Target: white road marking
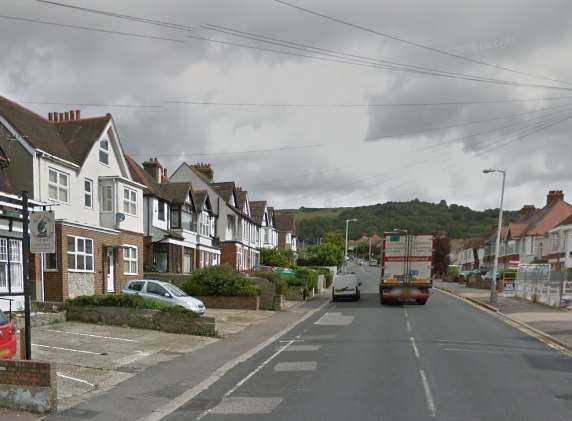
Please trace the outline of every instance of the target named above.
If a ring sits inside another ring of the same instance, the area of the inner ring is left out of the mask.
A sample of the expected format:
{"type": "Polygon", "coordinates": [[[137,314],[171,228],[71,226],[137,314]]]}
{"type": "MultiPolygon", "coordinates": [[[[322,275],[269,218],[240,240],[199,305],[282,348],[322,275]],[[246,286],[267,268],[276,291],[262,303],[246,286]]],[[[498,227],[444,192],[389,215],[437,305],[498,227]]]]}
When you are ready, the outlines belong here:
{"type": "Polygon", "coordinates": [[[155,409],[153,413],[141,418],[140,421],[158,421],[171,414],[202,392],[207,389],[221,378],[230,370],[240,363],[247,360],[268,346],[275,342],[299,324],[306,320],[327,306],[331,304],[328,300],[321,305],[305,314],[299,319],[292,322],[282,330],[250,350],[244,353],[238,357],[225,363],[210,376],[195,386],[183,393],[166,404],[155,409]]]}
{"type": "Polygon", "coordinates": [[[406,327],[408,332],[412,332],[412,327],[410,323],[408,313],[407,308],[404,307],[404,311],[406,323],[406,327]]]}
{"type": "Polygon", "coordinates": [[[406,327],[408,332],[412,332],[412,328],[410,323],[408,319],[406,322],[406,327]]]}
{"type": "Polygon", "coordinates": [[[254,415],[271,414],[274,409],[283,401],[283,398],[273,397],[258,398],[250,397],[234,397],[230,398],[224,398],[218,405],[213,408],[210,413],[218,415],[254,415]]]}
{"type": "Polygon", "coordinates": [[[425,370],[419,370],[422,381],[425,393],[427,404],[429,410],[429,414],[432,418],[436,416],[436,409],[427,377],[424,371],[425,370]]]}
{"type": "Polygon", "coordinates": [[[318,351],[321,347],[321,345],[293,345],[286,349],[286,352],[299,352],[314,351],[318,351]]]}
{"type": "Polygon", "coordinates": [[[326,313],[319,319],[313,324],[323,326],[347,326],[351,324],[354,320],[354,316],[345,316],[338,312],[326,313]]]}
{"type": "Polygon", "coordinates": [[[490,345],[490,343],[486,343],[477,341],[464,341],[454,340],[438,339],[437,342],[441,342],[446,344],[442,344],[440,345],[445,345],[448,343],[468,344],[473,345],[490,345]]]}
{"type": "Polygon", "coordinates": [[[504,354],[506,353],[501,351],[485,350],[468,349],[454,348],[444,348],[441,350],[446,351],[465,352],[485,353],[498,354],[504,354]]]}
{"type": "Polygon", "coordinates": [[[420,354],[415,341],[414,337],[410,337],[410,342],[412,346],[414,353],[417,359],[421,358],[420,357],[420,354]]]}
{"type": "Polygon", "coordinates": [[[65,375],[59,372],[57,372],[57,376],[62,378],[74,381],[80,383],[88,385],[88,386],[96,388],[95,387],[95,385],[84,380],[80,379],[65,375]]]}
{"type": "Polygon", "coordinates": [[[32,344],[32,346],[44,348],[60,350],[64,351],[82,353],[94,355],[101,355],[101,353],[89,351],[80,350],[67,348],[60,347],[56,347],[44,345],[36,344],[32,344]]]}
{"type": "Polygon", "coordinates": [[[280,343],[284,343],[293,342],[291,343],[298,342],[303,342],[305,341],[300,339],[296,339],[294,340],[282,340],[278,342],[280,343]]]}
{"type": "Polygon", "coordinates": [[[225,393],[225,397],[229,396],[245,383],[263,368],[271,361],[290,346],[294,341],[289,341],[277,351],[264,361],[245,377],[236,384],[235,386],[225,393]]]}
{"type": "Polygon", "coordinates": [[[297,361],[295,362],[281,362],[276,364],[273,371],[280,372],[294,372],[313,371],[317,371],[317,361],[297,361]]]}
{"type": "Polygon", "coordinates": [[[91,337],[96,338],[106,339],[113,340],[128,342],[139,342],[137,341],[138,340],[115,337],[104,336],[91,334],[81,333],[68,331],[64,331],[55,329],[40,329],[41,331],[52,332],[74,335],[91,337]]]}

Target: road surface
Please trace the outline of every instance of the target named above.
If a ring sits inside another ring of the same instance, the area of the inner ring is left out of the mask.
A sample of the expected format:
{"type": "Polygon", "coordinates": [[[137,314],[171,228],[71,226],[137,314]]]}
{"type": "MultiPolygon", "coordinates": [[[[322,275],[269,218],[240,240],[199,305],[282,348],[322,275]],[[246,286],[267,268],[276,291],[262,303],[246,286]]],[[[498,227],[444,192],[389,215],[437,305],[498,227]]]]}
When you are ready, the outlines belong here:
{"type": "Polygon", "coordinates": [[[356,271],[363,284],[362,300],[358,302],[337,302],[328,305],[285,335],[275,343],[233,369],[206,390],[165,418],[170,421],[201,419],[206,421],[279,420],[463,420],[572,420],[572,359],[552,349],[488,314],[464,302],[440,292],[435,292],[426,306],[410,305],[380,306],[377,292],[378,268],[356,267],[356,271]]]}

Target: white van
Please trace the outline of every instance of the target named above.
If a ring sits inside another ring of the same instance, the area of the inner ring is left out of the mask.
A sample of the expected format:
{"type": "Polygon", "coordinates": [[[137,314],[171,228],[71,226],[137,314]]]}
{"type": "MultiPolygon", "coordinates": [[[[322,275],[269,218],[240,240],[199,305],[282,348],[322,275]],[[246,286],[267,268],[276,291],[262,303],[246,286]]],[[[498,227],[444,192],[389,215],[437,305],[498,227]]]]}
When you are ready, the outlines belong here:
{"type": "Polygon", "coordinates": [[[332,295],[332,301],[337,301],[338,298],[351,298],[355,301],[359,301],[360,297],[360,292],[359,287],[363,284],[357,280],[357,275],[354,273],[341,273],[336,276],[333,284],[332,295]]]}

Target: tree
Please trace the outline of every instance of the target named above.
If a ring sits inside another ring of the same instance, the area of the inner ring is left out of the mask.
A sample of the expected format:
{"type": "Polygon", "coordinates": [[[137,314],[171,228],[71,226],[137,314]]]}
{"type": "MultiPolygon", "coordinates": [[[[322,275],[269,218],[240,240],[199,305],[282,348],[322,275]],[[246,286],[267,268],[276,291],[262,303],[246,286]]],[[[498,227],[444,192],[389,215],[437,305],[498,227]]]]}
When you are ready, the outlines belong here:
{"type": "Polygon", "coordinates": [[[269,249],[262,248],[264,249],[260,249],[260,260],[262,265],[277,267],[288,267],[292,265],[294,261],[294,252],[287,250],[281,250],[277,248],[269,249]]]}
{"type": "Polygon", "coordinates": [[[343,251],[345,248],[345,239],[343,235],[339,232],[335,232],[331,231],[333,232],[326,232],[323,237],[321,243],[322,244],[331,244],[342,249],[343,251]]]}
{"type": "Polygon", "coordinates": [[[448,267],[450,262],[449,258],[450,250],[451,250],[449,238],[445,234],[441,234],[437,236],[435,250],[433,256],[434,274],[438,275],[442,275],[448,273],[448,267]]]}
{"type": "Polygon", "coordinates": [[[308,265],[317,266],[334,266],[338,267],[343,264],[344,250],[336,244],[331,242],[327,242],[320,245],[311,247],[308,252],[306,261],[308,265]]]}

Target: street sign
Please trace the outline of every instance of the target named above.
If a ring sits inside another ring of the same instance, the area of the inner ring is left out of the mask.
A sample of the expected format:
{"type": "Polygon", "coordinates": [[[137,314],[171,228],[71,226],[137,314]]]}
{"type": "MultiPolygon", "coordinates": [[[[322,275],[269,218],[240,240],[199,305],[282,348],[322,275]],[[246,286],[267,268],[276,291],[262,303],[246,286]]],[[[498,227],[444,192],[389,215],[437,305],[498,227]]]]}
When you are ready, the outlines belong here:
{"type": "Polygon", "coordinates": [[[30,215],[30,252],[35,254],[46,253],[55,253],[55,217],[53,211],[44,211],[42,212],[35,212],[30,215]]]}

